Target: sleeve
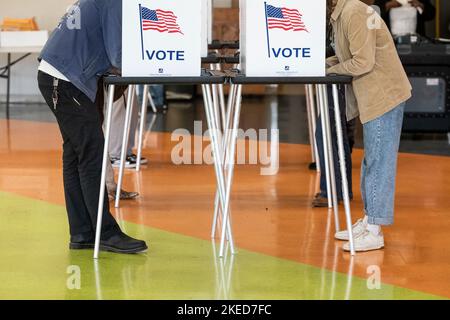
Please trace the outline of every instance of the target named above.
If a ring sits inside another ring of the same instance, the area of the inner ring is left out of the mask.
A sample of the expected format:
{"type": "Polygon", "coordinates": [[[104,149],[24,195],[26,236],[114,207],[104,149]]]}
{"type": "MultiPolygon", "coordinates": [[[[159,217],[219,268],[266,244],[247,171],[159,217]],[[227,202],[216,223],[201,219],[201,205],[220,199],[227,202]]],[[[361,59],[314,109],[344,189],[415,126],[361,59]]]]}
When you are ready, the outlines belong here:
{"type": "Polygon", "coordinates": [[[430,0],[422,0],[422,2],[424,5],[424,11],[422,17],[424,20],[425,21],[429,21],[434,19],[436,15],[436,9],[433,5],[430,0]]]}
{"type": "Polygon", "coordinates": [[[336,55],[332,56],[326,59],[326,63],[327,67],[331,67],[338,64],[339,62],[339,61],[336,55]]]}
{"type": "Polygon", "coordinates": [[[351,58],[343,62],[331,67],[327,71],[328,74],[337,74],[355,76],[361,76],[371,71],[375,65],[376,41],[376,28],[369,28],[367,22],[367,15],[359,13],[354,15],[345,22],[348,25],[344,26],[349,44],[349,49],[351,54],[351,58]]]}
{"type": "Polygon", "coordinates": [[[117,69],[121,70],[122,50],[122,1],[112,0],[114,1],[105,1],[101,12],[103,38],[105,49],[109,60],[112,66],[117,69]]]}

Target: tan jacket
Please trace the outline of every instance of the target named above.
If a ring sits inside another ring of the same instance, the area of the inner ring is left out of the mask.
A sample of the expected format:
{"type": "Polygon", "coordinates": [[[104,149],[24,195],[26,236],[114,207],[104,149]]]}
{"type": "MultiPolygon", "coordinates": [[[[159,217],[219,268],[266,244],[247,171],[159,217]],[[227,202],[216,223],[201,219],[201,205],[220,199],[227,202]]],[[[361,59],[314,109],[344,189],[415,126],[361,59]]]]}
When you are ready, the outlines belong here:
{"type": "Polygon", "coordinates": [[[359,0],[338,0],[337,5],[331,16],[331,21],[333,28],[336,56],[327,59],[327,74],[333,74],[350,75],[354,77],[352,85],[347,87],[346,93],[347,103],[347,119],[351,120],[359,115],[362,123],[366,123],[383,115],[411,97],[411,86],[400,60],[391,35],[386,25],[372,9],[359,0]]]}

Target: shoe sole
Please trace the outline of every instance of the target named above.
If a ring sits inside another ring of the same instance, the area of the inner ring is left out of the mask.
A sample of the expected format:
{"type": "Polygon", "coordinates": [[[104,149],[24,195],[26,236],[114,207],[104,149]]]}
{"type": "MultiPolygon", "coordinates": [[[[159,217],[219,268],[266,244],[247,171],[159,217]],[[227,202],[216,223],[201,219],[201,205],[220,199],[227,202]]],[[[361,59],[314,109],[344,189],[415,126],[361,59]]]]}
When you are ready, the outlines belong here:
{"type": "MultiPolygon", "coordinates": [[[[136,164],[126,164],[125,167],[127,169],[129,169],[136,168],[136,164]]],[[[112,167],[115,168],[120,168],[120,164],[112,164],[112,167]]]]}
{"type": "MultiPolygon", "coordinates": [[[[324,208],[328,207],[328,202],[317,202],[313,201],[312,203],[312,207],[315,208],[324,208]]],[[[339,205],[343,202],[339,201],[338,203],[339,205]]]]}
{"type": "Polygon", "coordinates": [[[86,244],[70,243],[69,245],[69,249],[72,250],[82,250],[93,249],[95,245],[93,244],[86,244]]]}
{"type": "Polygon", "coordinates": [[[120,249],[113,247],[102,245],[100,245],[100,250],[102,251],[115,253],[126,254],[135,254],[144,253],[148,251],[148,247],[144,247],[132,249],[120,249]]]}
{"type": "MultiPolygon", "coordinates": [[[[334,240],[345,241],[349,241],[349,238],[347,237],[339,237],[335,234],[334,238],[336,239],[334,240]]],[[[353,238],[355,238],[361,234],[355,234],[354,233],[353,238]]]]}
{"type": "Polygon", "coordinates": [[[312,203],[312,207],[315,208],[324,208],[328,207],[328,204],[314,203],[312,203]]]}
{"type": "MultiPolygon", "coordinates": [[[[384,248],[384,245],[382,245],[380,246],[367,249],[356,249],[355,247],[355,252],[367,252],[372,251],[379,250],[384,248]]],[[[343,248],[344,251],[349,252],[350,252],[350,248],[343,248]]]]}
{"type": "MultiPolygon", "coordinates": [[[[134,196],[129,196],[125,197],[121,196],[120,199],[121,200],[127,201],[128,200],[133,200],[139,197],[139,194],[134,196]]],[[[113,196],[109,196],[108,194],[109,201],[114,201],[116,197],[115,195],[113,196]]]]}
{"type": "MultiPolygon", "coordinates": [[[[113,247],[101,245],[100,248],[101,251],[117,253],[126,254],[133,254],[144,253],[148,251],[148,247],[143,248],[129,249],[128,250],[118,249],[113,247]]],[[[69,245],[69,249],[72,250],[83,250],[94,249],[95,245],[93,244],[80,244],[70,243],[69,245]]]]}

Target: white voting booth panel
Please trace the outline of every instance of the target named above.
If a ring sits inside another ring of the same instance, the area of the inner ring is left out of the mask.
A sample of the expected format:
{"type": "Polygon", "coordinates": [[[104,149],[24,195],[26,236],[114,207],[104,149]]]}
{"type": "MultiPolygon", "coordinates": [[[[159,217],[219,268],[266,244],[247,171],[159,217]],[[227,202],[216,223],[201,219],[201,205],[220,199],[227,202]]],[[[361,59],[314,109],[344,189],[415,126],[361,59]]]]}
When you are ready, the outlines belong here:
{"type": "Polygon", "coordinates": [[[213,40],[213,11],[214,1],[212,0],[207,0],[207,11],[208,19],[207,24],[208,22],[207,31],[207,38],[208,44],[212,44],[213,40]]]}
{"type": "Polygon", "coordinates": [[[208,55],[208,45],[212,43],[212,33],[213,15],[212,17],[213,11],[213,0],[202,0],[202,11],[201,15],[202,23],[202,38],[201,36],[202,41],[201,56],[206,58],[208,55]]]}
{"type": "Polygon", "coordinates": [[[201,57],[207,57],[208,55],[208,19],[209,21],[208,12],[208,0],[201,0],[202,9],[201,14],[201,57]]]}
{"type": "Polygon", "coordinates": [[[202,25],[202,19],[198,18],[202,15],[202,0],[128,0],[123,2],[122,41],[122,75],[126,77],[135,76],[200,76],[201,71],[202,25]]]}
{"type": "Polygon", "coordinates": [[[240,36],[241,50],[241,67],[244,74],[248,76],[267,76],[274,77],[278,76],[285,77],[292,76],[296,77],[303,76],[326,76],[325,66],[326,0],[240,0],[240,14],[241,32],[240,36]]]}

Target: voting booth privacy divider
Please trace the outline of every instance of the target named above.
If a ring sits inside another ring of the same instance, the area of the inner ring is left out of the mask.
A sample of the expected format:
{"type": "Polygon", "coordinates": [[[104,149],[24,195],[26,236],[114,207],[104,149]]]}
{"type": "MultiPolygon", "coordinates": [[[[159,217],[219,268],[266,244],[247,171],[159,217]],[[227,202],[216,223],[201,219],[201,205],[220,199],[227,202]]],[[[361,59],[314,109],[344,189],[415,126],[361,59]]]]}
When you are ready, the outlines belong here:
{"type": "Polygon", "coordinates": [[[201,65],[202,18],[202,3],[205,4],[203,0],[178,1],[174,0],[128,0],[123,2],[122,45],[122,73],[123,77],[138,76],[200,76],[201,65]]]}
{"type": "Polygon", "coordinates": [[[241,56],[241,71],[248,76],[293,77],[308,76],[325,76],[325,56],[326,0],[240,0],[240,34],[241,56]]]}
{"type": "Polygon", "coordinates": [[[212,43],[213,23],[213,0],[202,0],[202,11],[201,15],[202,25],[201,48],[201,57],[208,57],[208,45],[212,43]]]}

